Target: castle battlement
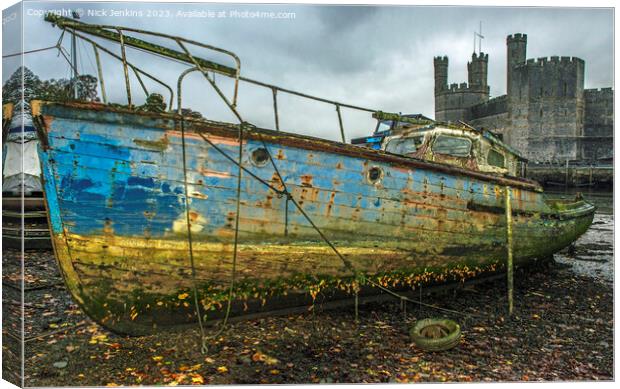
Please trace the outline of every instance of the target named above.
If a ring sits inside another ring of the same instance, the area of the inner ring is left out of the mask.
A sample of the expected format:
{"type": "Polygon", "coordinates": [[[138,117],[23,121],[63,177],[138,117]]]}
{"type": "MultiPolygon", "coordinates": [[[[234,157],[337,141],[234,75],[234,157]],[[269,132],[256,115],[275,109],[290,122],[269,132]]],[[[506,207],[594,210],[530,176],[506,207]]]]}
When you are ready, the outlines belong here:
{"type": "Polygon", "coordinates": [[[473,92],[476,93],[488,91],[488,86],[481,87],[479,86],[470,86],[468,83],[464,82],[462,83],[453,83],[448,86],[448,88],[443,90],[442,93],[469,93],[473,92]]]}
{"type": "Polygon", "coordinates": [[[517,33],[516,34],[508,35],[506,41],[507,39],[507,43],[516,42],[526,42],[527,40],[527,34],[517,33]]]}
{"type": "Polygon", "coordinates": [[[516,67],[521,67],[525,66],[530,67],[539,67],[561,65],[584,65],[585,61],[582,59],[577,57],[559,56],[553,56],[549,57],[540,57],[535,59],[533,58],[527,59],[525,63],[518,64],[516,67]]]}
{"type": "Polygon", "coordinates": [[[610,87],[606,88],[602,88],[598,89],[597,88],[587,89],[584,90],[584,98],[587,104],[595,104],[600,103],[607,104],[612,107],[613,107],[614,96],[613,89],[610,87]]]}
{"type": "Polygon", "coordinates": [[[437,91],[436,95],[442,95],[456,93],[489,93],[489,85],[470,85],[465,82],[459,84],[453,83],[449,85],[444,89],[437,91]]]}
{"type": "Polygon", "coordinates": [[[488,54],[486,53],[481,52],[479,53],[472,53],[472,61],[476,61],[475,60],[479,61],[483,61],[488,62],[488,54]]]}
{"type": "Polygon", "coordinates": [[[592,94],[606,94],[613,95],[613,88],[609,87],[605,88],[596,88],[584,89],[584,93],[587,95],[588,94],[594,95],[592,94]]]}

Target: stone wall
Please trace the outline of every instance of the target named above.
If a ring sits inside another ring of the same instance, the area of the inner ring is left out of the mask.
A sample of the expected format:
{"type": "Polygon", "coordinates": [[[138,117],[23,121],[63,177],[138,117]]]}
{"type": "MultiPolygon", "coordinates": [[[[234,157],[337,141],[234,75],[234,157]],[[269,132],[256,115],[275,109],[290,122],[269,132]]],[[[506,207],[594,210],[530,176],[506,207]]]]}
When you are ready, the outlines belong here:
{"type": "Polygon", "coordinates": [[[513,80],[514,84],[508,97],[512,135],[515,147],[519,147],[526,157],[532,160],[543,162],[561,161],[566,159],[573,160],[581,158],[581,152],[577,140],[582,136],[585,105],[583,95],[584,60],[573,57],[551,57],[549,58],[528,59],[525,64],[518,65],[513,70],[513,80]]]}
{"type": "Polygon", "coordinates": [[[448,89],[442,91],[436,94],[435,99],[435,119],[439,121],[447,121],[470,120],[469,108],[487,100],[489,93],[489,86],[475,87],[471,87],[466,83],[460,84],[451,84],[448,89]]]}
{"type": "Polygon", "coordinates": [[[508,112],[504,112],[493,115],[490,115],[470,120],[468,123],[474,127],[480,129],[488,130],[499,136],[503,141],[510,145],[512,140],[511,139],[511,134],[507,125],[508,119],[508,112]]]}
{"type": "Polygon", "coordinates": [[[597,159],[613,157],[613,118],[614,114],[613,97],[613,92],[612,88],[603,88],[601,89],[588,89],[584,90],[585,110],[583,136],[581,146],[583,159],[597,159]]]}
{"type": "Polygon", "coordinates": [[[501,139],[510,144],[511,140],[507,125],[508,121],[507,96],[505,95],[490,99],[483,103],[471,107],[469,112],[470,118],[468,123],[476,128],[488,130],[499,136],[501,139]]]}

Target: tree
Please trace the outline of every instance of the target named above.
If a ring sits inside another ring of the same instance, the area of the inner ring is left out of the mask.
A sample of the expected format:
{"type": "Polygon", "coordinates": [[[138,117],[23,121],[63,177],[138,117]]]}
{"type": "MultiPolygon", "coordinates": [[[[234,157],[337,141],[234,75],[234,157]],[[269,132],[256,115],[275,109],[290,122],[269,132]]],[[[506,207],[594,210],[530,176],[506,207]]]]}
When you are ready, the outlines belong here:
{"type": "Polygon", "coordinates": [[[5,102],[11,102],[16,105],[21,101],[23,88],[23,96],[29,111],[29,102],[34,99],[63,102],[70,101],[99,101],[97,94],[97,85],[98,79],[92,75],[84,74],[70,80],[66,79],[52,79],[43,81],[31,71],[27,68],[22,66],[15,71],[9,78],[3,87],[2,97],[5,102]],[[77,100],[74,96],[74,85],[77,84],[77,100]],[[23,83],[22,80],[22,72],[23,74],[23,83]]]}
{"type": "Polygon", "coordinates": [[[79,101],[99,101],[97,94],[97,78],[91,75],[79,75],[78,77],[70,80],[64,79],[54,79],[42,81],[39,90],[38,99],[50,101],[58,101],[63,102],[76,100],[79,101]],[[77,99],[74,98],[74,86],[77,82],[77,99]]]}
{"type": "Polygon", "coordinates": [[[25,102],[29,102],[34,99],[38,98],[40,93],[41,81],[34,73],[24,66],[21,66],[14,72],[4,84],[2,92],[2,98],[5,103],[10,102],[16,105],[22,100],[22,91],[25,102]]]}

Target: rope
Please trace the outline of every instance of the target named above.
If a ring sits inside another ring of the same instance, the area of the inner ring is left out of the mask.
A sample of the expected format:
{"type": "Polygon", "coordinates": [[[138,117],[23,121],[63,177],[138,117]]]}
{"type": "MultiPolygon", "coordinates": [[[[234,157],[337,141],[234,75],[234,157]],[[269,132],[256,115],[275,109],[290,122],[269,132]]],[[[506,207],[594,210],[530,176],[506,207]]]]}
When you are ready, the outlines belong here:
{"type": "MultiPolygon", "coordinates": [[[[238,253],[238,238],[240,214],[241,181],[242,171],[241,162],[242,164],[243,144],[243,122],[239,127],[239,143],[238,166],[239,166],[237,182],[237,189],[235,229],[233,248],[233,254],[231,275],[226,312],[220,328],[216,334],[212,335],[209,339],[213,339],[219,337],[226,327],[230,314],[234,292],[234,288],[236,277],[236,269],[238,253]]],[[[206,340],[203,340],[203,349],[206,350],[206,340]]]]}
{"type": "MultiPolygon", "coordinates": [[[[230,161],[238,166],[240,170],[247,172],[251,176],[277,193],[287,196],[287,202],[291,201],[324,241],[342,261],[347,269],[357,276],[360,276],[349,261],[341,254],[335,246],[325,235],[302,208],[289,191],[279,170],[276,165],[271,153],[260,133],[257,134],[262,144],[265,149],[278,178],[284,189],[278,189],[266,181],[241,166],[240,162],[236,161],[207,138],[203,134],[199,134],[202,138],[230,161]]],[[[469,313],[461,312],[444,308],[410,299],[387,288],[371,280],[365,280],[371,285],[403,301],[405,301],[429,308],[449,313],[467,316],[475,316],[484,317],[481,315],[476,315],[469,313]]],[[[288,223],[288,215],[285,215],[287,223],[288,223]]],[[[288,213],[288,206],[285,211],[288,213]]],[[[357,307],[357,297],[356,299],[356,309],[357,307]]]]}
{"type": "Polygon", "coordinates": [[[187,163],[186,152],[185,127],[183,118],[181,116],[182,157],[184,177],[185,204],[187,232],[188,246],[191,269],[192,283],[194,299],[195,310],[198,320],[201,337],[201,351],[203,354],[207,352],[206,345],[206,337],[200,309],[197,284],[196,279],[196,272],[193,251],[193,244],[191,226],[189,200],[189,194],[187,176],[187,163]]]}
{"type": "Polygon", "coordinates": [[[285,226],[284,235],[288,237],[288,225],[289,203],[291,200],[291,195],[286,192],[275,187],[265,180],[259,177],[236,161],[225,152],[212,142],[203,134],[199,133],[199,136],[206,142],[223,156],[230,161],[236,165],[241,169],[252,177],[278,194],[278,196],[286,196],[285,211],[285,226]]]}
{"type": "Polygon", "coordinates": [[[53,49],[59,48],[60,44],[58,42],[56,45],[39,49],[37,49],[15,53],[10,54],[6,55],[3,55],[2,58],[7,58],[12,57],[40,52],[53,49]]]}
{"type": "MultiPolygon", "coordinates": [[[[238,166],[238,170],[236,194],[236,208],[235,227],[231,276],[229,287],[226,311],[221,325],[219,329],[215,334],[207,337],[202,320],[199,303],[195,264],[193,253],[193,239],[192,241],[187,175],[186,149],[185,134],[185,128],[183,119],[181,117],[182,150],[184,175],[186,218],[191,269],[195,309],[199,325],[201,337],[201,352],[205,355],[208,351],[207,341],[219,337],[225,329],[229,319],[232,305],[236,276],[236,272],[238,253],[239,230],[240,216],[241,190],[242,172],[248,170],[242,166],[243,146],[244,123],[239,124],[239,148],[237,161],[234,160],[205,137],[201,134],[199,134],[202,138],[214,147],[222,154],[238,166]]],[[[249,172],[254,178],[261,179],[256,176],[249,172]]]]}
{"type": "Polygon", "coordinates": [[[307,214],[300,205],[291,194],[288,190],[283,178],[278,169],[273,158],[271,153],[264,140],[261,134],[258,133],[259,138],[263,146],[266,150],[272,165],[284,189],[283,191],[296,207],[325,242],[336,254],[341,260],[347,268],[356,274],[356,272],[352,265],[336,248],[332,243],[315,224],[311,218],[307,214]]]}
{"type": "MultiPolygon", "coordinates": [[[[272,165],[284,189],[283,191],[307,220],[310,224],[326,243],[342,261],[347,268],[357,277],[355,278],[361,277],[350,262],[341,254],[335,246],[325,235],[301,207],[295,199],[290,193],[277,167],[269,149],[260,133],[258,133],[259,138],[263,146],[266,150],[272,165]]],[[[468,314],[448,309],[435,306],[430,304],[426,304],[412,300],[389,289],[371,280],[365,280],[366,282],[403,301],[407,301],[431,308],[456,314],[468,315],[468,314]]],[[[356,292],[356,320],[357,318],[357,307],[358,301],[356,292]]]]}
{"type": "Polygon", "coordinates": [[[246,168],[241,165],[215,144],[208,139],[204,134],[200,133],[198,135],[206,142],[223,156],[233,163],[239,167],[246,173],[261,183],[266,186],[280,195],[285,195],[285,192],[281,190],[276,188],[265,180],[259,177],[246,168]]]}

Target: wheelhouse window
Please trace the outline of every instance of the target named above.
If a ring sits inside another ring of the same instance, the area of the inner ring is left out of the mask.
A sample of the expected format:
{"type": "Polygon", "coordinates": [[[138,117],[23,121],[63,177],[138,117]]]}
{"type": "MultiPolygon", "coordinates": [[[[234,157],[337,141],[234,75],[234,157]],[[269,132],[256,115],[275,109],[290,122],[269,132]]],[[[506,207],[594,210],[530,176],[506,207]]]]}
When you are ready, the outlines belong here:
{"type": "Polygon", "coordinates": [[[378,133],[390,130],[392,125],[392,121],[391,120],[389,121],[382,121],[378,122],[378,127],[377,125],[376,132],[378,133]]]}
{"type": "Polygon", "coordinates": [[[503,168],[505,168],[505,159],[504,155],[497,151],[493,149],[490,149],[487,156],[487,163],[492,166],[503,168]]]}
{"type": "Polygon", "coordinates": [[[470,154],[472,143],[469,139],[460,137],[445,135],[439,135],[433,144],[432,149],[433,152],[439,154],[444,154],[459,157],[468,157],[470,154]]]}
{"type": "Polygon", "coordinates": [[[405,155],[415,153],[420,146],[422,145],[423,141],[423,136],[415,136],[417,137],[398,138],[394,138],[390,140],[386,146],[386,151],[391,153],[405,155]]]}

